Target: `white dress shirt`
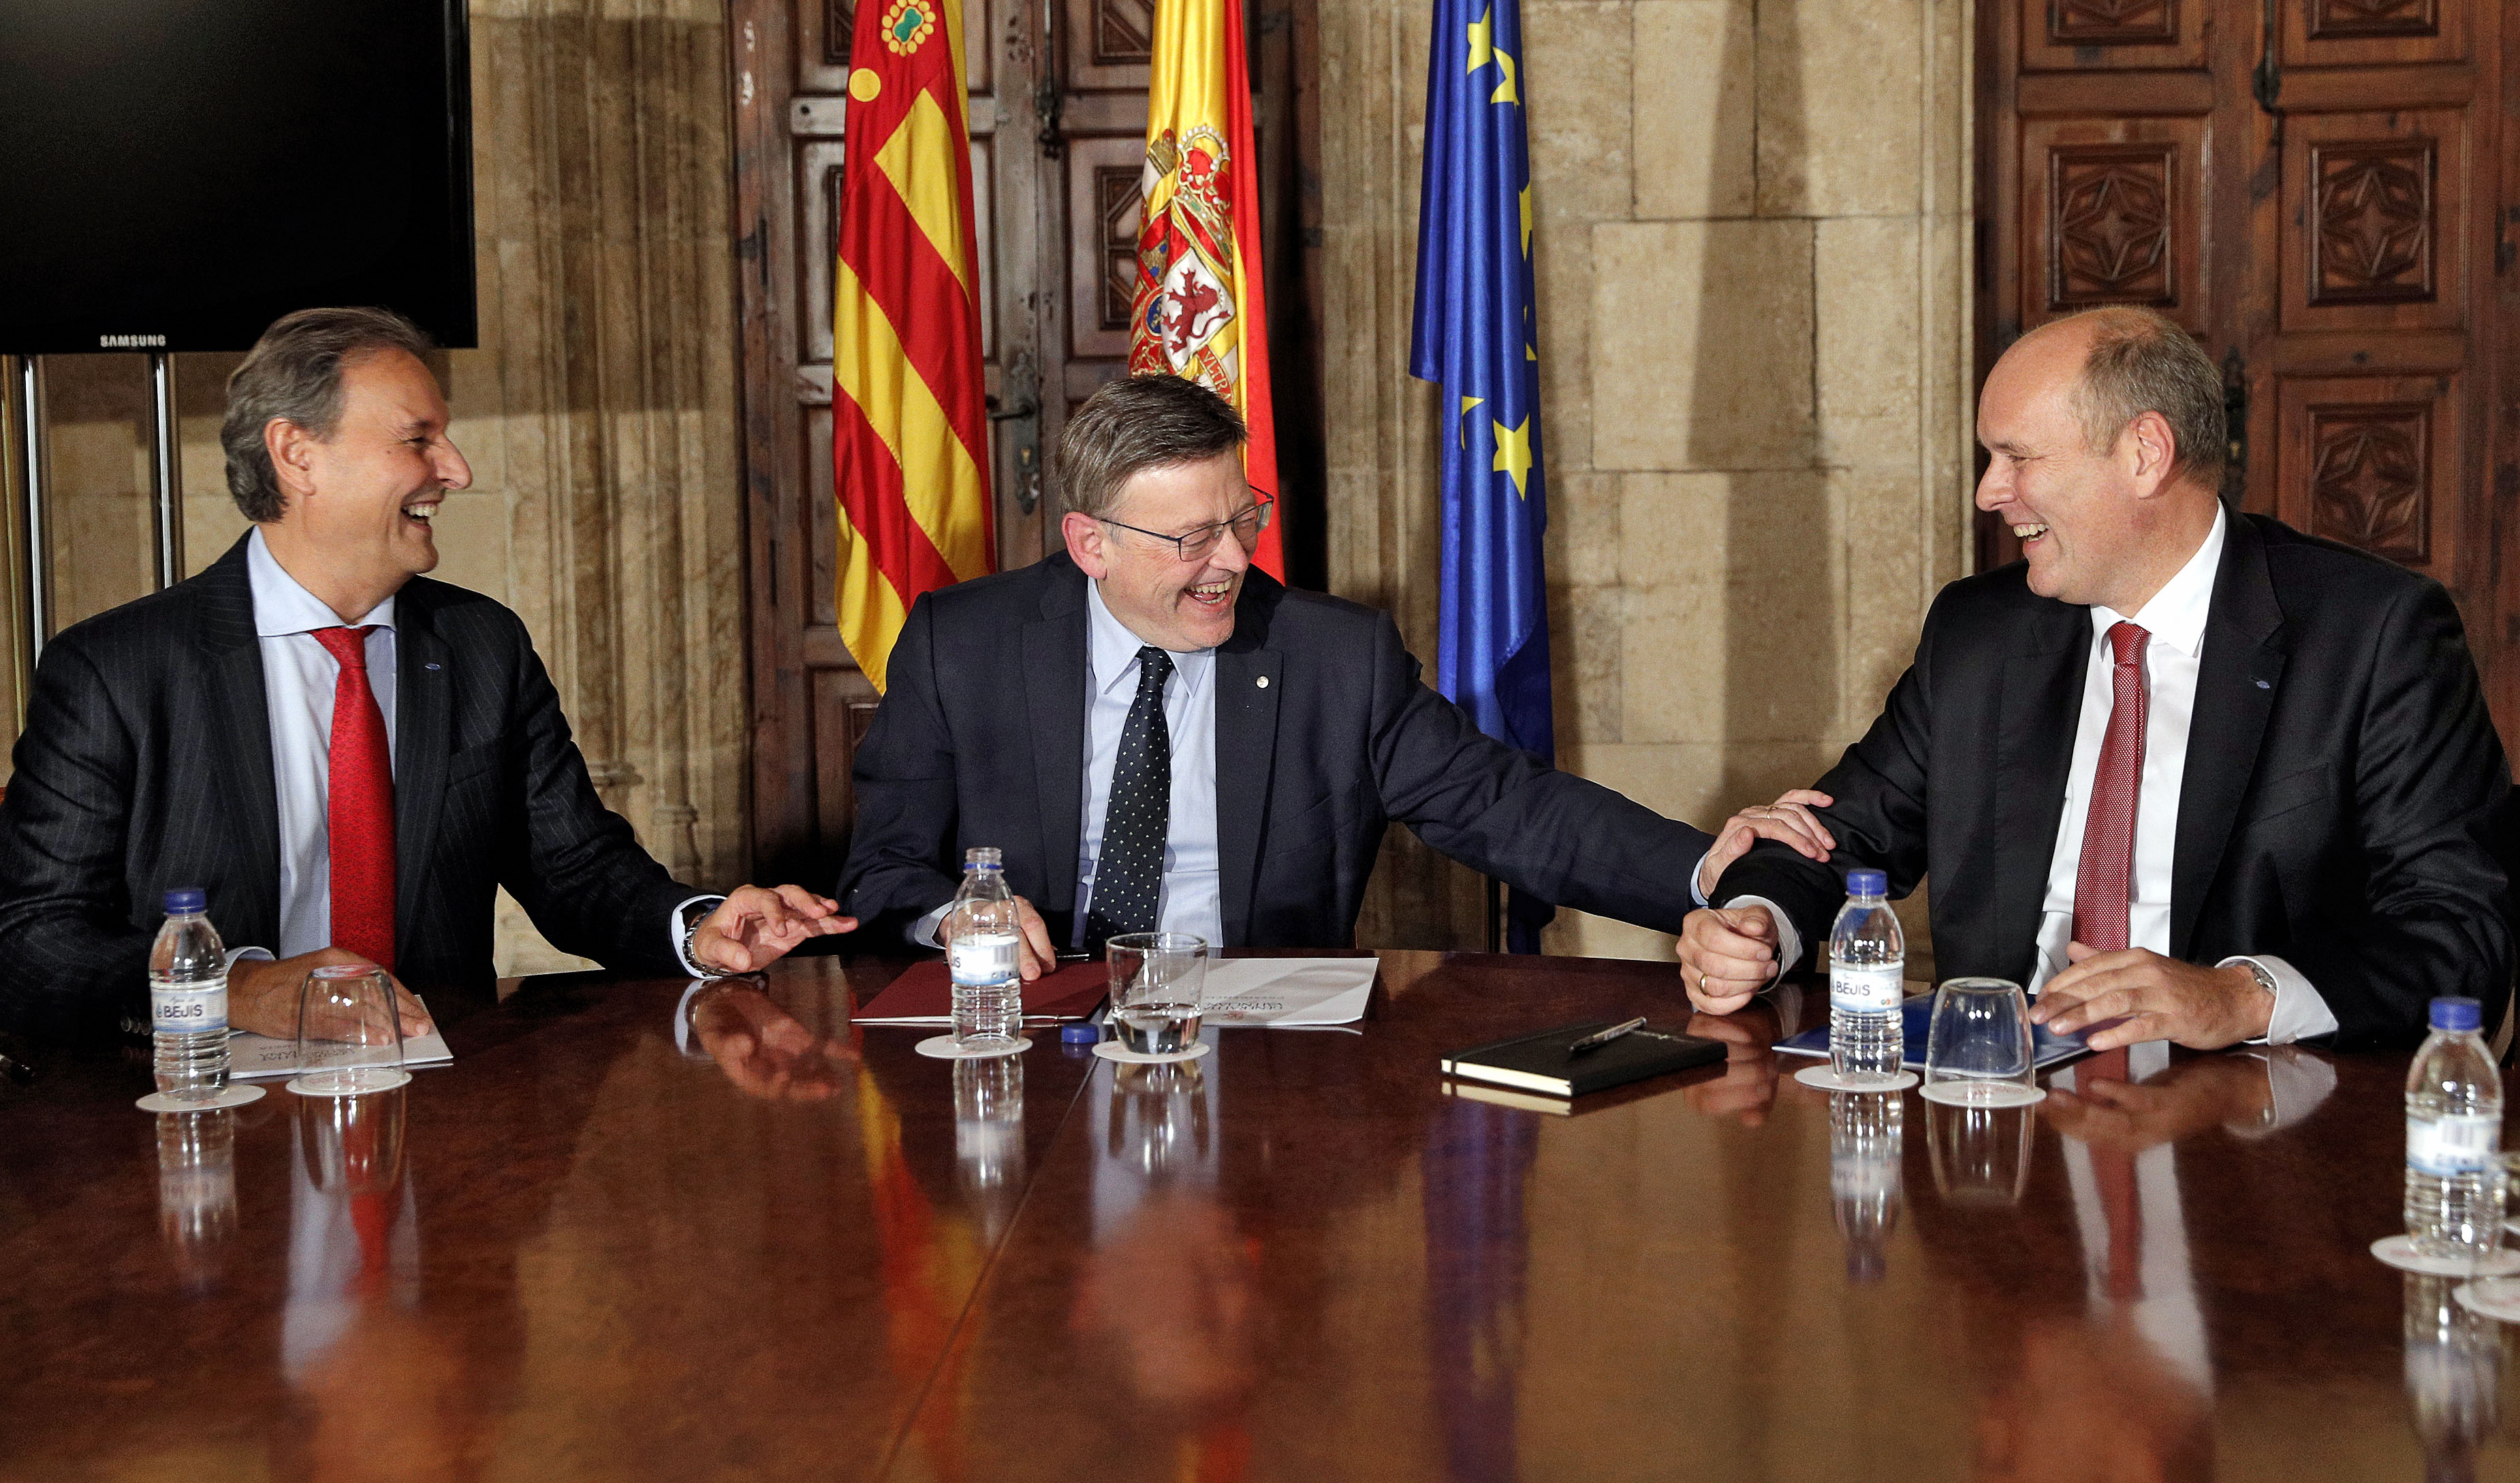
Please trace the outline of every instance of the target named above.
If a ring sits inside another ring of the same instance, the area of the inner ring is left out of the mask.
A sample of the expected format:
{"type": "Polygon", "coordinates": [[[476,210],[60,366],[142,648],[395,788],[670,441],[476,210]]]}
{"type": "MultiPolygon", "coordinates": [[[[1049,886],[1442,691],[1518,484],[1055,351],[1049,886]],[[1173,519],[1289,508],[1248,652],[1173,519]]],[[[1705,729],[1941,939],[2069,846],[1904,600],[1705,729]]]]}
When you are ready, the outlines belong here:
{"type": "MultiPolygon", "coordinates": [[[[396,599],[389,595],[355,624],[344,625],[332,608],[297,582],[270,553],[259,525],[248,537],[247,562],[269,720],[280,852],[280,922],[277,948],[251,945],[231,949],[227,960],[287,958],[332,946],[329,841],[329,755],[339,664],[313,633],[331,627],[374,627],[365,640],[370,688],[381,709],[390,764],[396,753],[396,599]]],[[[688,971],[700,972],[681,951],[684,909],[722,898],[696,894],[669,915],[667,931],[688,971]]]]}
{"type": "MultiPolygon", "coordinates": [[[[2106,634],[2120,621],[2132,621],[2148,633],[2143,661],[2147,704],[2144,751],[2134,846],[2129,921],[2129,946],[2169,956],[2178,812],[2205,632],[2228,517],[2218,508],[2212,529],[2186,562],[2131,619],[2101,606],[2090,607],[2092,636],[2069,776],[2043,908],[2031,994],[2067,966],[2082,842],[2101,747],[2114,703],[2113,652],[2106,634]]],[[[2304,975],[2281,958],[2256,955],[2224,959],[2218,967],[2252,962],[2266,967],[2278,984],[2267,1043],[2280,1044],[2336,1030],[2335,1015],[2304,975]]],[[[1802,955],[1799,935],[1780,910],[1762,898],[1744,897],[1733,903],[1767,905],[1778,927],[1779,964],[1790,965],[1802,955]]]]}

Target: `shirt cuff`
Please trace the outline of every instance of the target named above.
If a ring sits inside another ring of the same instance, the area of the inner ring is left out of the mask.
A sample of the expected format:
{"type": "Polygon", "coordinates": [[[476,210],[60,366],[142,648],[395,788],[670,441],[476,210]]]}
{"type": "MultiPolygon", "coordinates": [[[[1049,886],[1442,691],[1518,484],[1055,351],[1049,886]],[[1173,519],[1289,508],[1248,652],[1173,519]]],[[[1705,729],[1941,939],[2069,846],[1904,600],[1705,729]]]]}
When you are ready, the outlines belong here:
{"type": "Polygon", "coordinates": [[[248,959],[268,962],[277,961],[272,950],[256,946],[242,946],[227,950],[222,966],[230,972],[237,962],[248,959]]]}
{"type": "Polygon", "coordinates": [[[2274,978],[2277,988],[2265,1044],[2281,1045],[2337,1031],[2339,1024],[2333,1012],[2303,974],[2282,959],[2262,955],[2234,955],[2216,964],[2218,969],[2247,963],[2264,968],[2274,978]]]}
{"type": "Polygon", "coordinates": [[[1724,903],[1727,909],[1757,905],[1768,910],[1778,934],[1776,970],[1771,974],[1771,984],[1802,957],[1802,947],[1798,933],[1784,910],[1767,898],[1754,895],[1744,895],[1724,903]]]}
{"type": "Polygon", "coordinates": [[[920,918],[906,929],[906,936],[914,946],[935,949],[943,946],[938,934],[942,921],[950,913],[954,903],[949,901],[920,918]]]}
{"type": "Polygon", "coordinates": [[[700,979],[721,976],[696,964],[684,949],[684,925],[687,911],[696,904],[705,902],[713,904],[726,900],[722,894],[702,893],[688,897],[669,913],[667,927],[674,954],[690,977],[700,979]]]}
{"type": "Polygon", "coordinates": [[[710,981],[697,981],[688,986],[675,1008],[673,1019],[674,1037],[678,1054],[686,1058],[703,1061],[713,1061],[713,1057],[696,1036],[693,1022],[695,1002],[699,994],[713,986],[710,981]]]}

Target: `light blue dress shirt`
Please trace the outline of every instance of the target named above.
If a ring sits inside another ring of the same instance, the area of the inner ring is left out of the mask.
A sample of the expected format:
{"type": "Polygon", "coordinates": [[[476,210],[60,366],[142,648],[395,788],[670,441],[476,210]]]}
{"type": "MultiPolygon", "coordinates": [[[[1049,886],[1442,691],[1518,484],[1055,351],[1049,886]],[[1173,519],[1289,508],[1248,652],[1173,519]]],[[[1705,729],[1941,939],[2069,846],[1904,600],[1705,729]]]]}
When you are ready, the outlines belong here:
{"type": "MultiPolygon", "coordinates": [[[[1164,710],[1173,763],[1167,837],[1159,895],[1159,929],[1200,935],[1214,948],[1224,946],[1218,857],[1214,650],[1169,652],[1176,668],[1165,684],[1164,710]]],[[[1099,584],[1089,581],[1088,706],[1078,883],[1070,947],[1084,946],[1087,918],[1119,743],[1138,688],[1138,652],[1146,643],[1112,614],[1099,593],[1099,584]]],[[[922,917],[907,933],[919,946],[939,947],[939,928],[951,902],[922,917]]]]}
{"type": "Polygon", "coordinates": [[[356,624],[344,625],[337,613],[295,580],[270,553],[259,526],[248,538],[247,562],[269,718],[280,849],[280,934],[276,955],[289,958],[332,943],[329,846],[329,749],[339,666],[313,632],[340,626],[374,626],[365,641],[371,689],[382,712],[390,759],[395,752],[396,684],[395,598],[388,596],[356,624]]]}

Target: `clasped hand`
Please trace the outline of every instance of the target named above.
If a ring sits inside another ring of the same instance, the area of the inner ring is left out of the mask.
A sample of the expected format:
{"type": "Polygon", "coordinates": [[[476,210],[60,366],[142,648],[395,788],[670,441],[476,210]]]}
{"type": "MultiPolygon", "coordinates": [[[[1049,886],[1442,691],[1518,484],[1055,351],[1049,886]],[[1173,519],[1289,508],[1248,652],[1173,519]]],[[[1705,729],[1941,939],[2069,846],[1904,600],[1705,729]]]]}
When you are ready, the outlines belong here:
{"type": "Polygon", "coordinates": [[[730,893],[697,929],[691,951],[697,966],[720,973],[744,973],[763,968],[812,937],[854,931],[858,920],[839,915],[836,902],[789,883],[773,888],[745,885],[730,893]]]}

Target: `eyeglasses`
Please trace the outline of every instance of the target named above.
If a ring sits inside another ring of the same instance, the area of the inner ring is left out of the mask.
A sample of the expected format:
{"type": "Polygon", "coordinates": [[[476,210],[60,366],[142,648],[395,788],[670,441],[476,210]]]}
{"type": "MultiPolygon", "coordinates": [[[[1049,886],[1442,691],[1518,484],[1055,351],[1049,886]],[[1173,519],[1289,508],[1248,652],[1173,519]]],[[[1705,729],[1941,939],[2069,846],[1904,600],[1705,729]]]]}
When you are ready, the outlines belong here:
{"type": "Polygon", "coordinates": [[[1187,562],[1201,561],[1216,546],[1224,531],[1231,527],[1239,546],[1248,554],[1261,531],[1269,526],[1274,511],[1275,499],[1262,499],[1252,506],[1221,522],[1200,526],[1184,533],[1172,534],[1146,529],[1103,517],[1101,522],[1176,545],[1180,561],[1187,562]]]}

